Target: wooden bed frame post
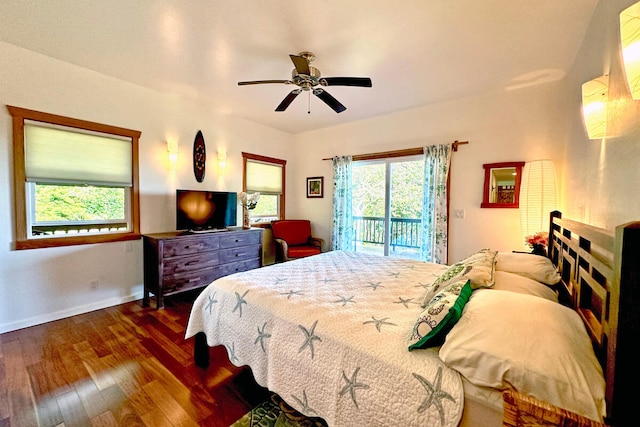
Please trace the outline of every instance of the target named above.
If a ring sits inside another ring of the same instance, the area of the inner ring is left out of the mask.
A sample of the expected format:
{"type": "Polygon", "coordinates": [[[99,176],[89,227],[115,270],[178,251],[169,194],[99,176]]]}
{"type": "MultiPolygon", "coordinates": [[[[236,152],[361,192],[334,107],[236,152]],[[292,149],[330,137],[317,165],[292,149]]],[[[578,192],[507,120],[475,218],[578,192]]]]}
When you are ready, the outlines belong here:
{"type": "Polygon", "coordinates": [[[197,367],[206,368],[209,366],[209,345],[208,347],[206,336],[204,332],[199,332],[195,335],[194,350],[194,361],[197,367]]]}
{"type": "Polygon", "coordinates": [[[619,294],[617,311],[617,331],[610,331],[611,336],[616,337],[613,350],[615,354],[615,373],[606,372],[614,375],[612,389],[607,391],[607,396],[612,396],[610,415],[615,426],[622,426],[631,425],[637,422],[637,394],[633,391],[640,380],[640,371],[635,350],[640,333],[640,222],[632,222],[617,227],[615,237],[614,278],[619,284],[619,294]]]}

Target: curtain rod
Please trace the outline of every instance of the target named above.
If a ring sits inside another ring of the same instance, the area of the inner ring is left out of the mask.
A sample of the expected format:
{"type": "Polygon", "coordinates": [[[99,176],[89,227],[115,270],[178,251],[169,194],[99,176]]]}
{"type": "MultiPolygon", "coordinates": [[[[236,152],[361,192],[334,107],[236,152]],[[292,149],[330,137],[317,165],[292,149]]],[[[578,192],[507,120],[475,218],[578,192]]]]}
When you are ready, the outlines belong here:
{"type": "MultiPolygon", "coordinates": [[[[363,160],[370,160],[384,158],[405,156],[423,154],[423,147],[419,147],[407,149],[382,152],[354,155],[352,157],[354,161],[363,160]]],[[[457,140],[453,142],[452,147],[453,152],[458,152],[458,145],[464,145],[469,144],[469,141],[457,141],[457,140]]],[[[321,160],[332,160],[332,158],[324,158],[321,160]]]]}

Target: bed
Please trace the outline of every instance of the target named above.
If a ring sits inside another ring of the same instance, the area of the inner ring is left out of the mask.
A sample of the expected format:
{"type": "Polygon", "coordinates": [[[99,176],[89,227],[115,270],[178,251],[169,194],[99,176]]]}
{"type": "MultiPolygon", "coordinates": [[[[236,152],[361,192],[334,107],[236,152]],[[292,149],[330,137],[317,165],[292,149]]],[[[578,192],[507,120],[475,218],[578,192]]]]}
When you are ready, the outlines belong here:
{"type": "Polygon", "coordinates": [[[550,232],[549,259],[535,255],[493,251],[487,247],[450,266],[350,252],[335,251],[223,277],[210,284],[195,300],[187,327],[186,338],[195,337],[195,364],[207,367],[209,346],[225,345],[231,363],[250,366],[257,382],[272,391],[301,413],[323,418],[329,426],[367,425],[500,426],[505,418],[505,392],[517,392],[585,419],[621,426],[631,419],[631,398],[621,392],[630,388],[638,370],[633,365],[630,336],[637,336],[640,319],[636,308],[640,266],[633,265],[640,255],[640,222],[619,226],[614,233],[569,220],[553,212],[550,232]]]}

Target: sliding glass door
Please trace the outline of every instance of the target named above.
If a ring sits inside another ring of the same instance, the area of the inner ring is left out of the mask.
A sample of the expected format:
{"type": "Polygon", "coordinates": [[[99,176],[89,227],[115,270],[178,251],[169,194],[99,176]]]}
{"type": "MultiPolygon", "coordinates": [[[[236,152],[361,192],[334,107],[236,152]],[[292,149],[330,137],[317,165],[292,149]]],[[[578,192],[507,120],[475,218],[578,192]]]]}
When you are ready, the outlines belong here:
{"type": "Polygon", "coordinates": [[[420,259],[422,203],[423,199],[423,174],[424,162],[421,156],[395,158],[353,162],[352,182],[353,186],[352,210],[355,232],[354,249],[359,252],[374,253],[387,256],[420,259]]]}

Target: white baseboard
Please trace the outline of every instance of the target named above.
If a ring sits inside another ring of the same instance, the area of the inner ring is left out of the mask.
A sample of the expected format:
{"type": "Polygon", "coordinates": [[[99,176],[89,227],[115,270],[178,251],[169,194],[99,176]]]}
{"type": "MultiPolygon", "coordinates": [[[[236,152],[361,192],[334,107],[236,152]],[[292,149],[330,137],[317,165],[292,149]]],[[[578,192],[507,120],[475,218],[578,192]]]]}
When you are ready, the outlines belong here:
{"type": "Polygon", "coordinates": [[[4,333],[45,323],[101,309],[141,299],[143,298],[143,292],[139,292],[122,298],[113,298],[97,302],[93,304],[83,305],[80,307],[74,307],[69,309],[21,320],[17,322],[11,323],[0,324],[0,333],[4,333]]]}

